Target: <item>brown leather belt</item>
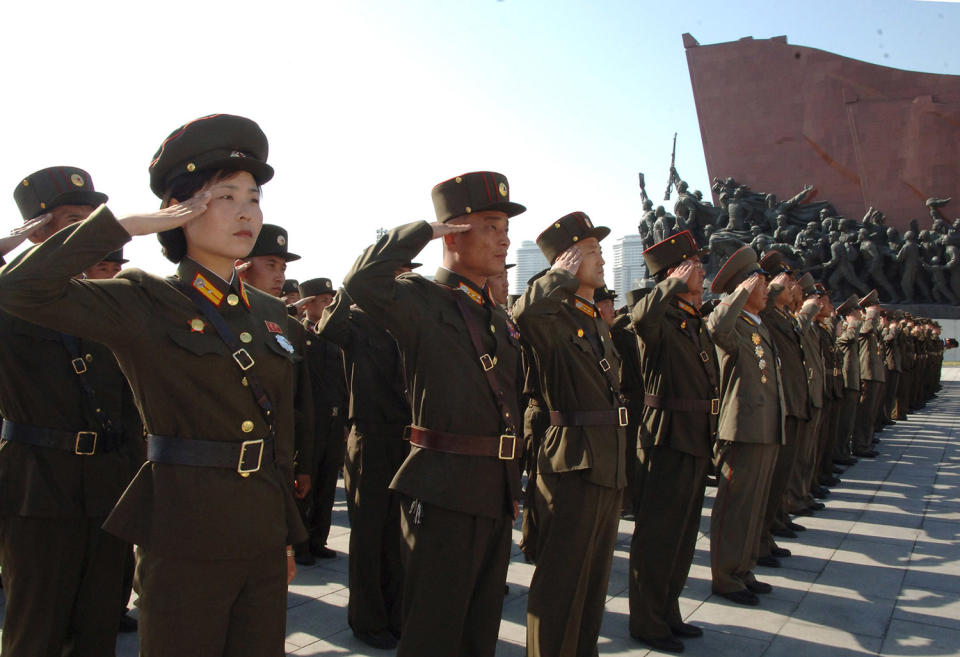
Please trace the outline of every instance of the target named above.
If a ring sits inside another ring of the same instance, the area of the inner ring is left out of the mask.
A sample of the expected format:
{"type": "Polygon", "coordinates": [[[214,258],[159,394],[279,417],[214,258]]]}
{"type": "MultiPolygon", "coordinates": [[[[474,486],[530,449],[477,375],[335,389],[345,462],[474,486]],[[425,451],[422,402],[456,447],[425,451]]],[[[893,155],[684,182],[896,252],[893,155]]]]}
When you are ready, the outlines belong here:
{"type": "Polygon", "coordinates": [[[516,458],[517,451],[517,436],[506,434],[498,436],[483,436],[447,433],[411,426],[408,431],[408,435],[411,445],[426,449],[448,453],[472,456],[481,456],[496,457],[502,460],[512,460],[516,458]]]}
{"type": "Polygon", "coordinates": [[[551,426],[628,426],[628,408],[620,407],[614,410],[580,411],[550,411],[549,415],[551,426]]]}
{"type": "Polygon", "coordinates": [[[648,407],[660,409],[673,410],[684,412],[707,413],[713,415],[718,415],[720,410],[720,398],[715,398],[704,400],[700,399],[668,398],[658,395],[646,393],[644,396],[644,402],[648,407]]]}

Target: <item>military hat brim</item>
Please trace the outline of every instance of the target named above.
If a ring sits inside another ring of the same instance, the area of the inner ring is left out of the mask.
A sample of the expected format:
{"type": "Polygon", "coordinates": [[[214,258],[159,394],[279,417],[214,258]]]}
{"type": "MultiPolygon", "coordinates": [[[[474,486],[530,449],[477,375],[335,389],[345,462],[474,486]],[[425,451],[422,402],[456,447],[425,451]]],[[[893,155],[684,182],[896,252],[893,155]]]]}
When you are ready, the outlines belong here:
{"type": "Polygon", "coordinates": [[[520,204],[508,201],[494,203],[473,210],[469,213],[465,213],[443,219],[441,223],[445,223],[455,218],[467,216],[481,212],[490,211],[497,211],[504,212],[509,219],[526,211],[526,207],[520,204]]]}
{"type": "Polygon", "coordinates": [[[879,303],[879,299],[878,294],[876,289],[872,289],[869,293],[859,300],[859,304],[860,308],[865,309],[869,307],[877,305],[879,303]]]}
{"type": "Polygon", "coordinates": [[[854,295],[850,295],[843,303],[836,307],[836,314],[839,316],[844,316],[855,310],[859,310],[859,299],[854,295]]]}
{"type": "Polygon", "coordinates": [[[690,230],[686,230],[670,236],[660,242],[649,247],[642,252],[649,275],[654,276],[667,269],[678,266],[688,259],[695,257],[701,258],[710,253],[709,247],[699,248],[690,230]],[[686,240],[686,242],[681,241],[680,244],[686,244],[692,247],[689,252],[685,252],[681,246],[677,246],[677,240],[686,240]]]}
{"type": "Polygon", "coordinates": [[[748,276],[759,271],[764,273],[757,260],[756,252],[749,246],[743,246],[730,256],[717,273],[711,285],[711,292],[718,294],[731,292],[748,276]]]}
{"type": "Polygon", "coordinates": [[[93,191],[78,190],[76,191],[69,191],[59,195],[48,205],[45,211],[48,212],[51,210],[64,205],[83,205],[97,207],[107,202],[108,196],[104,193],[93,191]]]}

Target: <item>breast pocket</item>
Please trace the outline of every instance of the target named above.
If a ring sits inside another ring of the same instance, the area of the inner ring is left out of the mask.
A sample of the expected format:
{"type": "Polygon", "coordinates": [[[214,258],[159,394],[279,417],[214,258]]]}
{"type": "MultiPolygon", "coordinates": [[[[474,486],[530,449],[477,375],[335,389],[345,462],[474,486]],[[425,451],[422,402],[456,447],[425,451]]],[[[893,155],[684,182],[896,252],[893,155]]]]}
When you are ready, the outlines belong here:
{"type": "Polygon", "coordinates": [[[183,349],[195,355],[200,356],[216,354],[225,356],[229,355],[228,348],[219,337],[211,333],[195,331],[181,331],[171,331],[167,334],[173,342],[183,349]]]}

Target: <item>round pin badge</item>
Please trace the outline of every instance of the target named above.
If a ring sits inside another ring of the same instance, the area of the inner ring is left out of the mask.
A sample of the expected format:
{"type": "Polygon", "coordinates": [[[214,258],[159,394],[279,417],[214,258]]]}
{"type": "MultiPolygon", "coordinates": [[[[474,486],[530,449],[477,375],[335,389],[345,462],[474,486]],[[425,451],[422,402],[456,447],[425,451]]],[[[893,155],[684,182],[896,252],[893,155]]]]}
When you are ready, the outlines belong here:
{"type": "Polygon", "coordinates": [[[83,187],[85,183],[84,179],[80,174],[74,173],[71,177],[71,181],[75,186],[79,187],[83,187]]]}
{"type": "Polygon", "coordinates": [[[501,196],[506,197],[507,197],[508,193],[508,189],[506,183],[502,182],[499,185],[498,190],[501,196]]]}
{"type": "Polygon", "coordinates": [[[277,244],[280,246],[284,246],[286,242],[286,238],[282,235],[278,235],[277,238],[277,244]]]}

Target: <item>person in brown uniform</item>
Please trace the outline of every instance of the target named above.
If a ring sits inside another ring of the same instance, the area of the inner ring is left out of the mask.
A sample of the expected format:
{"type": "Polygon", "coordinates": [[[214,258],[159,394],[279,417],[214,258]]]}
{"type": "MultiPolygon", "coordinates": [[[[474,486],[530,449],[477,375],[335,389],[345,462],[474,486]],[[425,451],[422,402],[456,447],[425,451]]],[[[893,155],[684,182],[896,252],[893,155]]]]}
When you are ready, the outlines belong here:
{"type": "MultiPolygon", "coordinates": [[[[50,328],[101,342],[111,349],[127,375],[148,434],[148,458],[107,519],[105,530],[139,546],[135,588],[139,594],[140,650],[145,657],[160,655],[280,657],[284,654],[286,587],[295,570],[289,545],[305,536],[292,496],[294,354],[283,327],[288,317],[282,302],[242,285],[234,269],[234,260],[249,253],[261,226],[260,185],[271,178],[265,137],[253,120],[221,114],[200,118],[175,130],[162,144],[150,166],[151,189],[163,200],[163,210],[117,220],[103,204],[75,228],[60,232],[0,270],[0,308],[50,328]],[[179,263],[176,276],[164,280],[130,268],[111,280],[81,281],[73,277],[137,235],[159,233],[166,257],[179,263]]],[[[110,605],[111,618],[116,623],[116,608],[110,605]]]]}
{"type": "Polygon", "coordinates": [[[809,397],[809,419],[800,426],[801,438],[800,443],[801,447],[792,479],[788,486],[788,497],[797,500],[805,500],[809,509],[813,505],[820,506],[814,499],[828,496],[830,491],[819,483],[818,447],[823,417],[825,385],[825,366],[820,346],[820,338],[816,331],[815,319],[821,311],[821,296],[810,273],[805,273],[796,283],[804,301],[795,315],[800,328],[804,360],[804,371],[809,397]]]}
{"type": "MultiPolygon", "coordinates": [[[[101,344],[38,325],[5,311],[0,311],[0,412],[4,418],[0,446],[0,557],[6,601],[1,653],[14,657],[113,656],[121,606],[126,607],[122,586],[129,544],[103,531],[100,527],[142,461],[142,435],[126,382],[111,352],[101,344]]],[[[108,197],[95,190],[89,173],[76,167],[59,166],[40,170],[21,180],[13,194],[25,224],[0,241],[0,254],[6,254],[28,237],[33,243],[44,243],[62,229],[64,235],[108,197]]],[[[86,267],[76,266],[69,275],[77,275],[86,267]]],[[[13,295],[26,291],[9,289],[13,295]]]]}
{"type": "Polygon", "coordinates": [[[880,309],[876,290],[873,290],[858,302],[865,315],[860,329],[859,340],[860,370],[863,394],[862,400],[857,409],[856,420],[853,436],[853,456],[872,458],[878,454],[872,447],[877,409],[882,397],[882,386],[885,381],[885,370],[878,326],[880,309]]]}
{"type": "Polygon", "coordinates": [[[552,269],[534,282],[514,306],[514,316],[535,363],[540,378],[539,386],[551,420],[538,454],[538,473],[534,498],[539,529],[536,566],[530,585],[527,610],[527,656],[532,657],[588,657],[596,653],[626,477],[624,459],[627,410],[619,389],[619,359],[607,324],[601,319],[594,303],[595,289],[603,285],[603,260],[599,242],[611,232],[607,227],[595,227],[584,212],[573,212],[553,222],[536,240],[552,269]]]}
{"type": "Polygon", "coordinates": [[[619,375],[621,393],[627,401],[629,420],[626,432],[625,463],[627,478],[627,484],[624,491],[621,517],[628,520],[635,520],[634,509],[636,505],[637,438],[644,411],[644,385],[640,363],[640,354],[637,341],[637,335],[632,326],[632,319],[628,310],[635,304],[637,295],[632,290],[628,295],[627,311],[617,315],[611,327],[611,334],[616,348],[621,357],[621,363],[619,375]]]}
{"type": "Polygon", "coordinates": [[[681,637],[701,637],[702,629],[682,621],[678,602],[694,556],[710,458],[720,410],[719,375],[716,352],[699,311],[702,301],[704,269],[699,259],[709,251],[699,248],[690,231],[683,231],[643,251],[648,273],[659,281],[656,287],[633,306],[630,315],[639,347],[640,371],[646,392],[637,450],[637,495],[635,527],[631,544],[629,589],[630,635],[659,650],[682,651],[681,637]]]}
{"type": "MultiPolygon", "coordinates": [[[[325,309],[318,327],[318,335],[343,349],[349,392],[347,419],[350,432],[347,439],[344,479],[350,524],[348,622],[356,637],[371,646],[384,649],[396,647],[401,627],[401,595],[403,579],[399,496],[388,487],[410,448],[402,438],[411,417],[406,391],[403,366],[395,339],[352,302],[345,290],[341,289],[330,306],[325,309]]],[[[395,271],[396,275],[410,272],[418,263],[406,263],[395,271]]],[[[304,292],[311,292],[310,286],[304,282],[304,292]]]]}
{"type": "Polygon", "coordinates": [[[401,525],[404,537],[404,583],[399,657],[493,656],[495,652],[520,481],[517,463],[521,375],[519,333],[502,309],[493,303],[485,286],[487,278],[503,271],[510,241],[507,235],[509,220],[526,209],[510,200],[507,178],[496,172],[471,172],[440,183],[431,191],[438,223],[417,222],[392,229],[362,255],[342,283],[353,300],[376,322],[396,338],[402,358],[411,410],[410,451],[390,485],[401,495],[401,525]],[[413,273],[394,276],[397,269],[409,262],[434,238],[443,238],[443,264],[432,282],[413,273]]]}
{"type": "Polygon", "coordinates": [[[767,273],[761,269],[751,247],[742,247],[725,262],[711,284],[712,292],[727,294],[707,319],[707,327],[719,356],[721,404],[715,455],[718,477],[718,489],[712,512],[710,529],[712,586],[714,593],[740,604],[757,605],[759,601],[756,593],[769,593],[773,587],[756,579],[753,572],[758,556],[770,486],[779,448],[783,441],[784,406],[777,350],[769,331],[758,315],[766,304],[767,273]]]}
{"type": "Polygon", "coordinates": [[[834,450],[834,462],[843,465],[853,465],[858,461],[852,456],[851,443],[857,411],[861,395],[860,360],[858,338],[863,316],[859,306],[859,299],[852,295],[837,307],[836,312],[840,324],[837,330],[836,346],[841,367],[842,383],[842,402],[840,406],[838,428],[834,450]]]}
{"type": "Polygon", "coordinates": [[[884,345],[884,350],[886,374],[886,382],[884,399],[880,406],[881,425],[884,426],[895,423],[895,418],[897,414],[897,396],[902,369],[903,341],[899,325],[899,319],[903,311],[892,311],[884,314],[882,338],[884,345]]]}

